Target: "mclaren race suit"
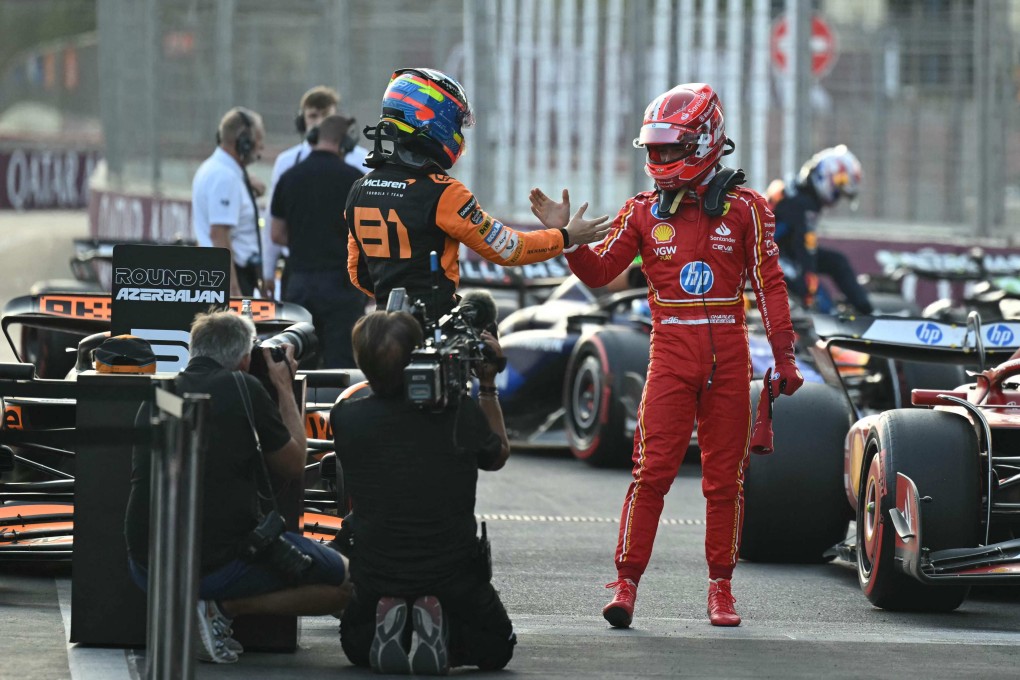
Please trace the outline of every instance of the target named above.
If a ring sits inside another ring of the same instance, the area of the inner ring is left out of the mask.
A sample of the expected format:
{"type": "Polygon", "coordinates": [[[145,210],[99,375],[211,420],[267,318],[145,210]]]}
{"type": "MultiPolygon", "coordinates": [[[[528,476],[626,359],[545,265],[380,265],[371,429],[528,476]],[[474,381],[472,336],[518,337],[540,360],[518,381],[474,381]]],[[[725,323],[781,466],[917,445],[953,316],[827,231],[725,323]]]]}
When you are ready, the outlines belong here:
{"type": "Polygon", "coordinates": [[[513,230],[485,212],[470,191],[459,181],[441,172],[417,169],[394,163],[386,163],[355,183],[348,197],[345,213],[350,234],[348,241],[348,270],[352,283],[376,299],[377,309],[385,309],[391,289],[405,287],[409,297],[427,303],[430,318],[437,318],[456,304],[454,296],[459,280],[459,244],[463,243],[488,261],[505,266],[529,264],[550,259],[562,252],[564,237],[557,228],[524,233],[513,230]],[[438,273],[432,274],[429,255],[433,250],[439,257],[438,273]]]}
{"type": "Polygon", "coordinates": [[[737,561],[743,516],[743,480],[748,458],[751,425],[750,390],[751,369],[745,321],[743,288],[749,277],[774,354],[792,362],[794,339],[787,294],[774,237],[774,219],[763,196],[738,186],[725,193],[719,216],[711,217],[703,209],[703,197],[688,191],[673,215],[659,216],[657,192],[644,192],[628,200],[602,243],[565,254],[572,271],[591,288],[605,286],[640,254],[649,289],[648,297],[653,321],[648,375],[637,417],[633,457],[633,477],[622,512],[616,560],[619,577],[638,581],[648,564],[664,499],[686,453],[696,418],[702,457],[703,493],[707,501],[706,555],[710,578],[729,578],[737,561]]]}

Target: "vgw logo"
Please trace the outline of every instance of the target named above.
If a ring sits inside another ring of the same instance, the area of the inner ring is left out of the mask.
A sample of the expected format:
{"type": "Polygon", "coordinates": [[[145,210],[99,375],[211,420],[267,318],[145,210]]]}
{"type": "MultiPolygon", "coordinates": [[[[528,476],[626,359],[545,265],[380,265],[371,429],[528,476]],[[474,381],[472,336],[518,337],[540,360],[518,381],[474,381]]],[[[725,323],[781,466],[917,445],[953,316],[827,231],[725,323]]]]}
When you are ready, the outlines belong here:
{"type": "Polygon", "coordinates": [[[690,262],[683,267],[680,274],[680,280],[681,288],[687,293],[691,295],[703,295],[712,288],[714,281],[714,275],[709,265],[702,261],[690,262]]]}
{"type": "Polygon", "coordinates": [[[986,339],[991,345],[999,347],[1007,346],[1013,343],[1014,339],[1014,333],[1008,326],[1001,324],[995,324],[988,329],[986,333],[986,339]]]}
{"type": "Polygon", "coordinates": [[[919,325],[915,332],[916,337],[925,344],[932,345],[939,343],[943,339],[943,334],[940,328],[936,325],[930,322],[919,325]]]}

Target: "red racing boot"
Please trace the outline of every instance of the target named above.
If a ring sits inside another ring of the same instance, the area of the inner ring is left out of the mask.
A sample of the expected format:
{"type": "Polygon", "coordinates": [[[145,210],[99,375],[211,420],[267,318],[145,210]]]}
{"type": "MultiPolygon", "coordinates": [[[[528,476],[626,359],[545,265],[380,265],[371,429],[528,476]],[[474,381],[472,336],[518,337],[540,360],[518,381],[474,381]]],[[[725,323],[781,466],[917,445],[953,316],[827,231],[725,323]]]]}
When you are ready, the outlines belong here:
{"type": "Polygon", "coordinates": [[[733,607],[735,600],[731,593],[731,579],[722,579],[710,580],[708,594],[708,605],[707,609],[711,624],[715,626],[726,626],[730,627],[737,626],[741,623],[741,619],[733,607]]]}
{"type": "Polygon", "coordinates": [[[603,617],[615,628],[628,628],[632,621],[636,597],[637,584],[630,578],[621,578],[616,581],[606,585],[606,587],[615,589],[613,600],[603,608],[603,617]]]}

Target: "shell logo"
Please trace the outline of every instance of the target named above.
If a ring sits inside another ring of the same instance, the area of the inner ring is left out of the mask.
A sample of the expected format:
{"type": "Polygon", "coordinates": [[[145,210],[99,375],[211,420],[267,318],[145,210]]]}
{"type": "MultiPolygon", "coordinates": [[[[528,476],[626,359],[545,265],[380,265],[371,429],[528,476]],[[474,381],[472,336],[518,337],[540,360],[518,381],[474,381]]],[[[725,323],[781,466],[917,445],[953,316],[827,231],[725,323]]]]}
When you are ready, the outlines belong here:
{"type": "Polygon", "coordinates": [[[672,241],[675,235],[675,230],[669,223],[659,223],[652,228],[652,236],[657,244],[663,244],[672,241]]]}

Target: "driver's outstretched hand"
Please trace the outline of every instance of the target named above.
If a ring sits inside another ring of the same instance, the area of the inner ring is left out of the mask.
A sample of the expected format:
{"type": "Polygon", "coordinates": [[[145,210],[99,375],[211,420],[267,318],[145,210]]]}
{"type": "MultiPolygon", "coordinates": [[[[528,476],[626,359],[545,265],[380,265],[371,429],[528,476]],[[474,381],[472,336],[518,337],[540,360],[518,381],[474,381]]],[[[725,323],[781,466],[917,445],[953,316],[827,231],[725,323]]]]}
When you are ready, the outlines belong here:
{"type": "Polygon", "coordinates": [[[532,212],[542,223],[546,228],[562,228],[567,226],[570,218],[570,204],[569,193],[567,189],[562,190],[562,202],[556,203],[539,188],[532,188],[529,197],[532,212]]]}
{"type": "Polygon", "coordinates": [[[567,225],[566,230],[569,236],[570,246],[582,245],[601,241],[607,234],[611,226],[608,215],[603,215],[589,220],[584,218],[584,214],[588,207],[587,201],[581,206],[567,225]]]}

